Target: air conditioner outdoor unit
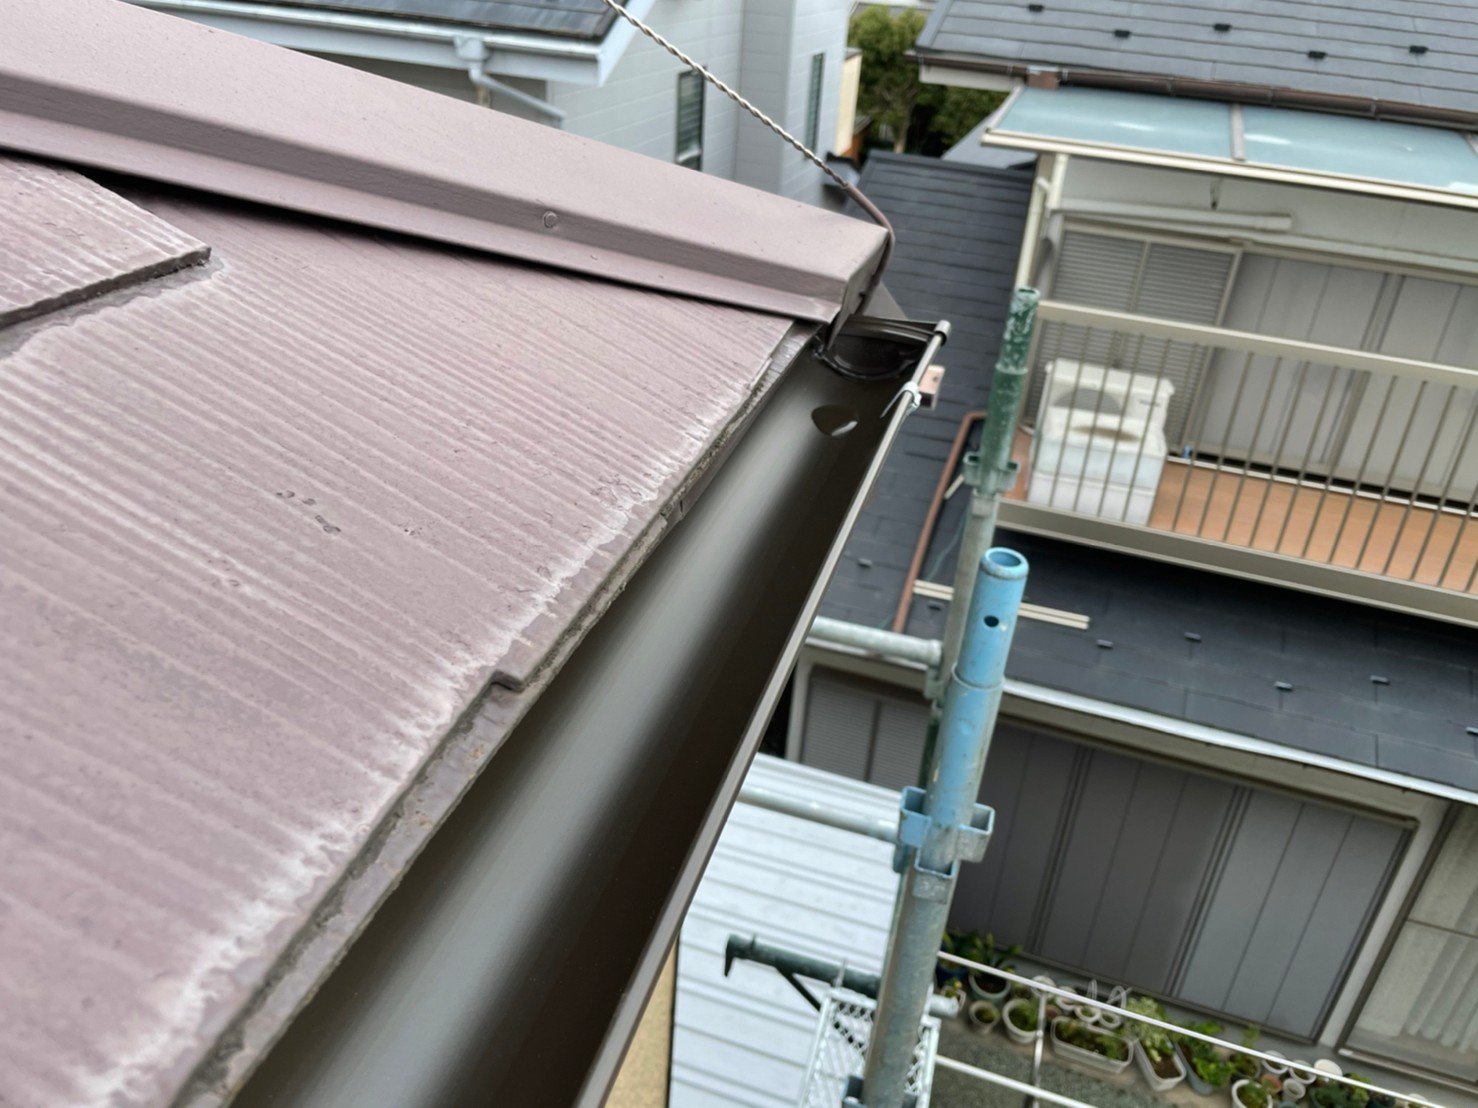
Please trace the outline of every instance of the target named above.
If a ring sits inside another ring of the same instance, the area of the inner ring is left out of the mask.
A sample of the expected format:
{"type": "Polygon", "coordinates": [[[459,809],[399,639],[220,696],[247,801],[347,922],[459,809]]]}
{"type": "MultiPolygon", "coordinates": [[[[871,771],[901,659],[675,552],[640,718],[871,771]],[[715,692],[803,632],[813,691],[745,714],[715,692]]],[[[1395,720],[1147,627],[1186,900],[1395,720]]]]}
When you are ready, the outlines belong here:
{"type": "Polygon", "coordinates": [[[1028,501],[1135,524],[1148,524],[1167,453],[1164,430],[1169,404],[1175,390],[1172,382],[1158,376],[1057,358],[1049,363],[1036,430],[1036,445],[1027,494],[1028,501]]]}

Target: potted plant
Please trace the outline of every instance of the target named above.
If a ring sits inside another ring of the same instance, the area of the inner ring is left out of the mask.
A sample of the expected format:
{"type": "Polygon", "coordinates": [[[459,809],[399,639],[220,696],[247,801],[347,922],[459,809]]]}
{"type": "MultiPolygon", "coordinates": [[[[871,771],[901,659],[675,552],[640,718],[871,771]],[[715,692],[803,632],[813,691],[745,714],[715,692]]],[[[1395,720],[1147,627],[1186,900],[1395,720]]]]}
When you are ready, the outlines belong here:
{"type": "MultiPolygon", "coordinates": [[[[1230,1085],[1234,1074],[1231,1061],[1219,1047],[1199,1039],[1182,1036],[1177,1039],[1177,1046],[1187,1070],[1187,1081],[1194,1090],[1204,1096],[1230,1085]]],[[[1213,1036],[1221,1034],[1224,1030],[1222,1025],[1213,1021],[1205,1021],[1187,1026],[1187,1030],[1213,1036]]]]}
{"type": "MultiPolygon", "coordinates": [[[[1136,1064],[1153,1090],[1158,1093],[1166,1092],[1182,1082],[1186,1076],[1186,1069],[1167,1030],[1158,1026],[1131,1021],[1130,1028],[1132,1048],[1136,1064]]],[[[1163,1005],[1153,998],[1145,996],[1130,997],[1125,1006],[1130,1012],[1163,1021],[1167,1018],[1163,1005]]]]}
{"type": "Polygon", "coordinates": [[[1275,1090],[1268,1084],[1260,1080],[1243,1078],[1232,1085],[1231,1091],[1234,1108],[1269,1108],[1273,1101],[1275,1090]]]}
{"type": "Polygon", "coordinates": [[[1002,1011],[1004,1028],[1011,1039],[1017,1043],[1030,1044],[1037,1036],[1039,1025],[1039,1002],[1036,998],[1026,997],[1018,997],[1008,1001],[1002,1011]]]}
{"type": "MultiPolygon", "coordinates": [[[[1251,1081],[1256,1079],[1262,1074],[1263,1068],[1261,1060],[1247,1054],[1238,1053],[1230,1057],[1234,1076],[1251,1081]]],[[[1246,1050],[1255,1050],[1261,1037],[1258,1025],[1254,1024],[1246,1027],[1239,1043],[1246,1050]]]]}
{"type": "Polygon", "coordinates": [[[1131,1059],[1128,1041],[1121,1035],[1096,1029],[1078,1019],[1063,1016],[1052,1022],[1053,1051],[1100,1072],[1119,1075],[1129,1064],[1131,1059]]]}
{"type": "MultiPolygon", "coordinates": [[[[983,946],[978,934],[974,931],[966,932],[948,929],[942,938],[940,948],[942,952],[975,961],[979,960],[978,954],[983,953],[983,946]]],[[[935,975],[936,985],[942,987],[951,980],[965,981],[968,971],[965,967],[941,959],[936,961],[935,975]]]]}
{"type": "Polygon", "coordinates": [[[954,1015],[958,1016],[963,1012],[965,1004],[965,990],[962,978],[951,978],[938,987],[937,991],[938,995],[952,1002],[954,1007],[954,1015]]]}
{"type": "MultiPolygon", "coordinates": [[[[1366,1108],[1370,1101],[1370,1093],[1365,1089],[1327,1081],[1312,1090],[1309,1095],[1311,1103],[1317,1108],[1366,1108]]],[[[1368,1079],[1352,1072],[1348,1077],[1357,1081],[1368,1081],[1368,1079]]]]}
{"type": "MultiPolygon", "coordinates": [[[[1010,983],[1004,978],[992,973],[977,970],[970,973],[969,978],[970,993],[977,999],[993,1001],[999,1005],[1010,993],[1010,983]]],[[[1010,960],[1021,953],[1022,948],[1018,943],[1002,949],[997,947],[993,934],[987,933],[979,949],[978,956],[963,955],[990,967],[1009,972],[1017,968],[1010,960]]]]}
{"type": "Polygon", "coordinates": [[[985,1000],[975,1000],[970,1003],[967,1010],[971,1030],[981,1034],[988,1034],[1000,1020],[1000,1010],[993,1001],[985,1000]]]}

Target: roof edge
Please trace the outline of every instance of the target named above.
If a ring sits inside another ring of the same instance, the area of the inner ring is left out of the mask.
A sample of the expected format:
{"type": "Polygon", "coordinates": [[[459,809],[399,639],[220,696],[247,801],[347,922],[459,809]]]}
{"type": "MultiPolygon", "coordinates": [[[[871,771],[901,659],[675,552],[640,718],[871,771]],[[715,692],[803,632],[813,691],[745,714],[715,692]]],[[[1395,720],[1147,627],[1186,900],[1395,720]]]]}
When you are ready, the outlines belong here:
{"type": "Polygon", "coordinates": [[[1382,120],[1435,125],[1453,129],[1471,129],[1478,126],[1478,113],[1378,98],[1303,91],[1294,87],[1191,78],[1140,72],[1008,61],[955,51],[945,51],[917,45],[905,55],[922,64],[968,72],[986,73],[1022,81],[1047,75],[1061,84],[1141,92],[1352,115],[1382,120]]]}
{"type": "Polygon", "coordinates": [[[869,224],[308,56],[113,0],[59,0],[19,8],[0,43],[0,148],[439,241],[604,279],[820,323],[851,313],[883,255],[886,233],[869,224]],[[76,30],[81,25],[110,43],[106,51],[78,50],[76,30]]]}

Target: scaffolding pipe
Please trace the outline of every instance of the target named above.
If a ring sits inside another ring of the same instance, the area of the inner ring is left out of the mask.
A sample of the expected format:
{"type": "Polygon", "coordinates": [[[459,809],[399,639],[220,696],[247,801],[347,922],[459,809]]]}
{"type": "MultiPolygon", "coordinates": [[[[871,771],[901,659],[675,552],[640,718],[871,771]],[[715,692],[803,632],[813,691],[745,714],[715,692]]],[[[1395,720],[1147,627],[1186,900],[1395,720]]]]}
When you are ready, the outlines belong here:
{"type": "MultiPolygon", "coordinates": [[[[760,942],[757,937],[731,934],[726,942],[724,972],[727,977],[735,960],[747,961],[773,968],[794,985],[794,978],[801,977],[846,989],[872,999],[877,997],[880,979],[878,975],[854,970],[841,963],[835,962],[760,942]]],[[[958,1003],[944,997],[932,997],[929,1012],[941,1018],[951,1018],[959,1013],[958,1003]]]]}
{"type": "Polygon", "coordinates": [[[819,617],[814,620],[808,637],[824,643],[852,648],[886,657],[919,664],[932,669],[939,665],[941,658],[941,643],[936,640],[928,640],[896,632],[873,628],[825,617],[819,617]]]}
{"type": "Polygon", "coordinates": [[[870,1108],[901,1108],[920,1027],[933,982],[935,963],[948,917],[960,860],[979,860],[988,841],[991,813],[976,801],[1001,698],[1005,665],[1028,572],[1026,559],[1014,551],[995,547],[979,558],[961,653],[948,682],[941,715],[938,764],[924,790],[905,790],[895,867],[902,874],[863,1081],[863,1102],[870,1108]]]}
{"type": "Polygon", "coordinates": [[[837,828],[889,843],[895,843],[897,836],[897,822],[838,811],[815,800],[802,799],[746,782],[739,794],[739,800],[750,805],[837,828]]]}
{"type": "Polygon", "coordinates": [[[979,562],[993,542],[1000,497],[1014,485],[1017,467],[1011,458],[1018,415],[1029,373],[1029,355],[1040,294],[1032,287],[1018,287],[1013,293],[994,372],[979,451],[964,458],[963,477],[972,489],[943,640],[939,684],[948,679],[959,655],[979,562]]]}

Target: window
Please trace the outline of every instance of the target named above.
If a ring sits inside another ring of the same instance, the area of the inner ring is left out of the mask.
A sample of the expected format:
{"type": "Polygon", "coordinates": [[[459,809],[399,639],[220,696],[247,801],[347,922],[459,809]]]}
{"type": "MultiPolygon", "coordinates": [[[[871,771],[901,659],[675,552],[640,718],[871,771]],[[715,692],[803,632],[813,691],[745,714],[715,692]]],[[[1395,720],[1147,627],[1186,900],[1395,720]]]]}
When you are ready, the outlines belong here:
{"type": "Polygon", "coordinates": [[[1348,1046],[1363,1053],[1423,1069],[1468,1084],[1478,1083],[1478,809],[1468,808],[1456,820],[1387,955],[1385,963],[1349,1037],[1348,1046]]]}
{"type": "Polygon", "coordinates": [[[704,81],[698,73],[688,70],[679,74],[677,91],[676,162],[685,167],[702,170],[704,97],[704,81]]]}
{"type": "Polygon", "coordinates": [[[811,151],[816,151],[819,137],[819,131],[825,64],[825,53],[818,53],[811,57],[805,136],[805,144],[811,151]]]}

